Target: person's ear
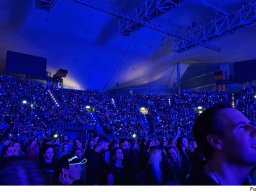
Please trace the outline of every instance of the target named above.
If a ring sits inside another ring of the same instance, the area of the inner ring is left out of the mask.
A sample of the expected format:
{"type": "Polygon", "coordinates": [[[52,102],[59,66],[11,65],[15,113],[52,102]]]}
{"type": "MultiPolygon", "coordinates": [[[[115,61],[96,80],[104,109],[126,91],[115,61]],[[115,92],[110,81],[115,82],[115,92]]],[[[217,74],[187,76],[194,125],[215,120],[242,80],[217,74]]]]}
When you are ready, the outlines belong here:
{"type": "Polygon", "coordinates": [[[215,134],[209,134],[207,135],[207,139],[208,143],[212,146],[211,147],[217,150],[222,151],[223,149],[223,139],[219,136],[218,136],[215,134]]]}

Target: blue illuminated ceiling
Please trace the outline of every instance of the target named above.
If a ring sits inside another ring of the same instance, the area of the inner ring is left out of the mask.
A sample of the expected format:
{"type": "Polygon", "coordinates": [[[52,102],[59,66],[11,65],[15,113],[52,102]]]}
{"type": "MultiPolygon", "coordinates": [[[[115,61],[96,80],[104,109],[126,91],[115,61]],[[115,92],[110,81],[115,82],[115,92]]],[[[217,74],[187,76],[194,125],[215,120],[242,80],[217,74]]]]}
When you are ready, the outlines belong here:
{"type": "Polygon", "coordinates": [[[64,80],[64,85],[75,88],[107,90],[115,87],[117,83],[122,87],[152,86],[171,87],[176,79],[176,62],[181,62],[183,73],[189,64],[198,63],[223,63],[246,60],[256,59],[255,48],[256,40],[255,35],[256,29],[254,24],[246,25],[235,31],[230,31],[224,35],[201,43],[220,48],[220,52],[201,46],[194,46],[181,52],[176,52],[175,48],[180,42],[178,38],[163,33],[167,31],[188,37],[189,29],[198,26],[198,23],[207,24],[214,18],[221,18],[226,13],[230,14],[248,4],[249,1],[231,0],[226,1],[220,0],[181,0],[179,6],[173,7],[150,22],[144,21],[145,26],[135,30],[127,36],[121,34],[119,26],[120,18],[109,14],[114,12],[121,15],[127,16],[132,19],[135,10],[139,7],[143,6],[145,2],[141,0],[93,0],[83,0],[93,6],[89,7],[73,0],[57,0],[49,11],[36,8],[36,0],[0,0],[0,62],[3,70],[5,62],[6,50],[10,50],[44,57],[48,58],[48,71],[55,73],[57,69],[61,68],[69,70],[68,76],[64,80]],[[94,6],[105,10],[99,10],[92,8],[94,6]],[[160,32],[154,29],[161,29],[160,32]]]}

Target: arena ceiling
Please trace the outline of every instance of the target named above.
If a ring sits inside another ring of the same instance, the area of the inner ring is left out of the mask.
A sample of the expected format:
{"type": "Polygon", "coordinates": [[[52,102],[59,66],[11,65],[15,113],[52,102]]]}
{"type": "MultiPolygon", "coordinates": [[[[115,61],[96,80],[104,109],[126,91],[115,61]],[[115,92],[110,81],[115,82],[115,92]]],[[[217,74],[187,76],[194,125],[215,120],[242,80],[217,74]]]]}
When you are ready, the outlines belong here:
{"type": "MultiPolygon", "coordinates": [[[[182,74],[190,64],[203,63],[226,63],[247,60],[256,59],[255,49],[256,41],[256,27],[253,18],[248,23],[239,21],[241,25],[220,33],[209,39],[192,39],[195,46],[189,46],[182,50],[178,46],[182,37],[190,38],[189,34],[194,30],[207,25],[230,15],[236,19],[243,16],[245,21],[248,17],[246,12],[239,16],[232,14],[248,6],[255,12],[254,1],[236,0],[158,0],[146,2],[158,2],[158,6],[162,3],[165,7],[173,3],[177,4],[153,18],[142,20],[143,10],[146,0],[27,0],[0,0],[0,56],[1,70],[4,71],[6,51],[10,50],[38,56],[47,57],[47,70],[54,74],[60,68],[69,70],[68,75],[64,80],[64,86],[80,89],[91,89],[106,90],[115,88],[118,82],[119,88],[148,86],[161,87],[171,87],[176,80],[176,63],[180,62],[182,74]],[[143,26],[136,29],[131,29],[129,35],[122,35],[120,26],[121,18],[125,18],[129,21],[136,21],[143,26]],[[52,8],[48,8],[37,6],[40,1],[52,2],[52,8]],[[142,7],[138,15],[134,14],[138,7],[142,7]]],[[[217,28],[222,26],[218,22],[217,28]]]]}

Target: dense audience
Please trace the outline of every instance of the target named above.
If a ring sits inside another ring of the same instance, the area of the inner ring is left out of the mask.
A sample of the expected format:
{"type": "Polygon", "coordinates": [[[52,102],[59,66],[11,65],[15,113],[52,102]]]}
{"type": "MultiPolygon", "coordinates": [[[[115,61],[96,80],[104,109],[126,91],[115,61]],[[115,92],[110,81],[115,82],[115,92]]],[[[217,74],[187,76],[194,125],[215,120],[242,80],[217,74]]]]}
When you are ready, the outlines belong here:
{"type": "MultiPolygon", "coordinates": [[[[234,94],[229,94],[222,92],[212,92],[208,91],[202,92],[187,91],[177,95],[144,95],[136,94],[111,97],[106,94],[95,91],[83,91],[63,89],[48,89],[39,82],[0,74],[0,116],[0,132],[1,140],[0,151],[1,155],[0,174],[5,174],[7,170],[12,170],[14,175],[20,178],[23,173],[27,174],[29,179],[16,184],[38,184],[53,185],[162,185],[177,185],[186,184],[189,179],[193,167],[198,167],[205,161],[205,157],[198,149],[192,133],[194,121],[202,111],[218,103],[231,103],[239,110],[243,112],[251,121],[255,123],[256,88],[246,88],[234,94]],[[94,132],[94,138],[88,138],[79,136],[73,140],[66,134],[68,129],[82,133],[86,130],[94,132]],[[39,176],[40,180],[34,182],[29,172],[25,165],[24,170],[19,169],[26,162],[32,162],[31,167],[37,167],[38,171],[31,172],[39,176]],[[143,114],[139,111],[141,107],[148,108],[148,114],[143,114]]],[[[0,184],[8,184],[8,179],[0,179],[0,184]]]]}

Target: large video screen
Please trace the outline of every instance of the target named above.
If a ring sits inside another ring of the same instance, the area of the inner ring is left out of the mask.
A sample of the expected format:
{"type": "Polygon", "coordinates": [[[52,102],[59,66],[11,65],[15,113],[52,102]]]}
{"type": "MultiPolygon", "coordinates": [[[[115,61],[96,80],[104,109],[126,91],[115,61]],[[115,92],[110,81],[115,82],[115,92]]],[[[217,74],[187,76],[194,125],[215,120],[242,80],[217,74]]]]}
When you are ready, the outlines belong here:
{"type": "Polygon", "coordinates": [[[46,71],[47,59],[43,57],[40,57],[11,51],[7,51],[6,63],[6,67],[5,71],[8,73],[13,73],[29,75],[37,77],[45,77],[46,75],[46,71]]]}

